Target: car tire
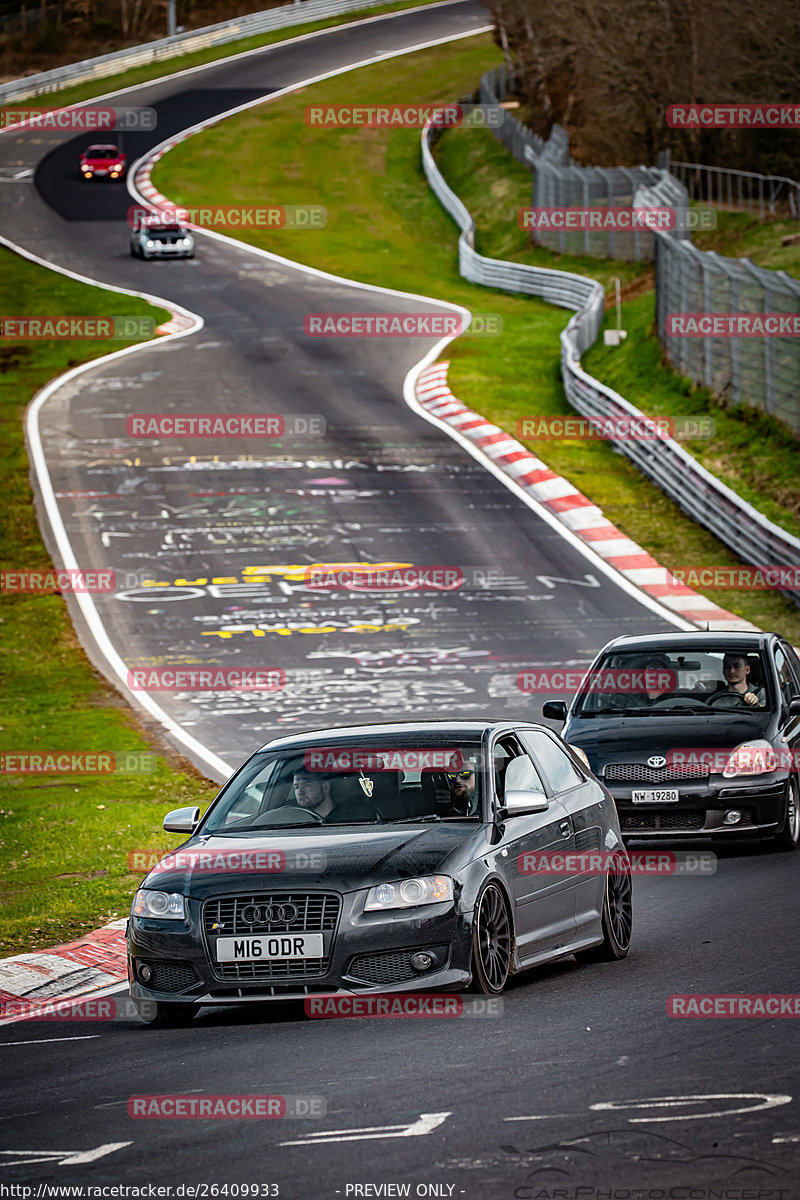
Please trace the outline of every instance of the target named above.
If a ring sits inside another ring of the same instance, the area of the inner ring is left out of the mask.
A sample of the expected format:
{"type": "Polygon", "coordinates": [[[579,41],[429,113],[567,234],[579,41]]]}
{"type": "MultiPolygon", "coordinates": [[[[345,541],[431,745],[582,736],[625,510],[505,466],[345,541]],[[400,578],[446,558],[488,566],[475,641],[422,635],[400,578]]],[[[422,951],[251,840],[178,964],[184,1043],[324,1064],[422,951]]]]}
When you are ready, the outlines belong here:
{"type": "Polygon", "coordinates": [[[501,888],[495,883],[489,883],[477,899],[473,920],[472,957],[472,981],[469,990],[485,995],[499,995],[503,990],[510,974],[512,957],[512,930],[507,903],[501,888]]]}
{"type": "Polygon", "coordinates": [[[610,868],[606,877],[602,916],[603,941],[598,945],[575,953],[576,961],[584,962],[616,961],[625,958],[629,951],[632,923],[630,859],[624,854],[625,864],[619,863],[621,870],[614,870],[615,862],[610,868]]]}
{"type": "Polygon", "coordinates": [[[139,1018],[152,1027],[168,1027],[173,1028],[189,1025],[196,1014],[196,1007],[191,1004],[144,1000],[133,998],[133,1004],[139,1018]]]}
{"type": "Polygon", "coordinates": [[[130,245],[130,255],[133,257],[137,257],[137,253],[136,248],[132,245],[130,245]]]}
{"type": "Polygon", "coordinates": [[[789,779],[785,818],[783,830],[772,839],[771,846],[778,851],[790,851],[797,850],[800,846],[800,790],[796,779],[789,779]]]}

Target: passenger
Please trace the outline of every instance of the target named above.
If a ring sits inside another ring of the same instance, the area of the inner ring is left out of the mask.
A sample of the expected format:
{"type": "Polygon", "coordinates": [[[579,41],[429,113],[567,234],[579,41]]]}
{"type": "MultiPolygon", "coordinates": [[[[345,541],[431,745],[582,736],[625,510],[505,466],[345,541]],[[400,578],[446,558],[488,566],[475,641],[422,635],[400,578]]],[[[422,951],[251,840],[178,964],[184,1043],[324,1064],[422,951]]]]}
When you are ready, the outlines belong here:
{"type": "Polygon", "coordinates": [[[656,703],[665,696],[669,695],[674,689],[673,685],[674,675],[670,672],[668,677],[669,660],[665,655],[653,654],[647,659],[645,670],[655,677],[650,681],[654,683],[664,682],[669,684],[669,686],[658,688],[645,688],[638,698],[639,706],[648,706],[656,703]]]}
{"type": "Polygon", "coordinates": [[[474,765],[465,762],[464,768],[457,772],[447,772],[447,780],[449,791],[449,799],[453,809],[458,815],[466,815],[474,812],[476,787],[476,773],[474,765]]]}

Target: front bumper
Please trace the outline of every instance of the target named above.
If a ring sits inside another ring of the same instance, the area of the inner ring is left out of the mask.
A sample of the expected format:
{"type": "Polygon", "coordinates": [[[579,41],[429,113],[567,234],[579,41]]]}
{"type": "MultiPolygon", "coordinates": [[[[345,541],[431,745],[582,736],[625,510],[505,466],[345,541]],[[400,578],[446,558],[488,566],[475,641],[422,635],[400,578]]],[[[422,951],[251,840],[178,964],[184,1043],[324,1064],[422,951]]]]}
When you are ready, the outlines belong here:
{"type": "Polygon", "coordinates": [[[607,785],[616,803],[623,837],[628,838],[769,837],[779,832],[785,819],[788,782],[786,778],[727,780],[713,776],[711,781],[665,782],[662,787],[676,787],[680,793],[678,803],[652,804],[632,803],[632,791],[637,788],[647,790],[649,785],[611,782],[607,785]],[[725,822],[725,814],[738,809],[743,818],[734,826],[725,822]]]}
{"type": "Polygon", "coordinates": [[[364,893],[344,894],[336,928],[325,932],[325,958],[318,970],[315,963],[308,975],[292,968],[291,976],[263,978],[224,978],[214,956],[214,940],[203,931],[203,902],[187,899],[188,918],[178,922],[131,917],[128,927],[128,965],[131,996],[136,999],[188,1003],[198,1006],[298,1000],[317,994],[352,995],[445,990],[463,987],[470,982],[471,924],[448,903],[386,913],[363,913],[364,893]],[[411,954],[426,949],[435,961],[429,971],[408,971],[411,954]],[[145,984],[138,975],[142,962],[151,966],[153,983],[145,984]]]}

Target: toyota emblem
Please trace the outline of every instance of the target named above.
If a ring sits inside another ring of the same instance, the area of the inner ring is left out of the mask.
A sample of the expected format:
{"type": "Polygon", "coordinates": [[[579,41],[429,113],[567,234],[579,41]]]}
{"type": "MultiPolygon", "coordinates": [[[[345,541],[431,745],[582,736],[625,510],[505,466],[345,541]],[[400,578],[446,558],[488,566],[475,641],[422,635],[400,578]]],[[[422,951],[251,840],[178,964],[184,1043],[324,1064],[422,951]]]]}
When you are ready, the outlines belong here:
{"type": "Polygon", "coordinates": [[[244,924],[253,925],[291,924],[298,918],[298,908],[292,903],[250,903],[243,908],[240,913],[240,919],[244,924]]]}
{"type": "Polygon", "coordinates": [[[666,766],[666,758],[659,755],[655,755],[647,758],[647,765],[653,768],[660,768],[666,766]]]}

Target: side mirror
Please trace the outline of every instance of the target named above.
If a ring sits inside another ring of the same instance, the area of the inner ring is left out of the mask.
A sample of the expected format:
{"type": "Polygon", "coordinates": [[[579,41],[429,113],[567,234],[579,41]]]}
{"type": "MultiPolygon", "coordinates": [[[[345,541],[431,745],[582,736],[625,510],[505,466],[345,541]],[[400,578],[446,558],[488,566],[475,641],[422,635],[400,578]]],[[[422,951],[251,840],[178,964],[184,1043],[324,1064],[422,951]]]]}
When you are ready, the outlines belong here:
{"type": "Polygon", "coordinates": [[[549,808],[549,802],[544,793],[533,790],[509,790],[505,796],[501,811],[508,817],[544,812],[549,808]]]}
{"type": "Polygon", "coordinates": [[[200,816],[200,808],[189,806],[168,812],[163,821],[163,829],[167,832],[191,835],[199,822],[200,816]]]}
{"type": "Polygon", "coordinates": [[[789,711],[790,715],[800,715],[800,696],[793,696],[789,703],[789,711]]]}
{"type": "Polygon", "coordinates": [[[565,721],[567,714],[567,707],[565,702],[561,701],[546,701],[543,706],[543,717],[547,719],[565,721]]]}

